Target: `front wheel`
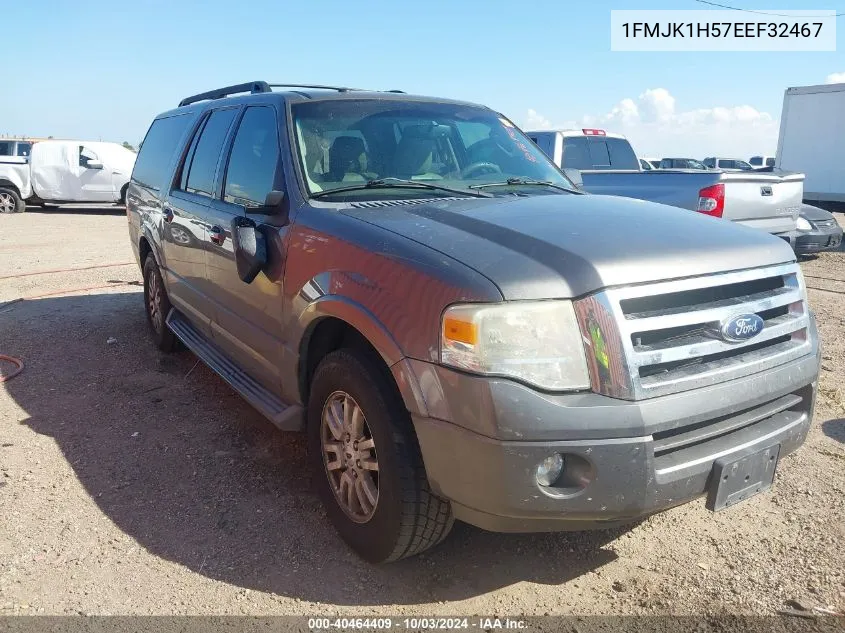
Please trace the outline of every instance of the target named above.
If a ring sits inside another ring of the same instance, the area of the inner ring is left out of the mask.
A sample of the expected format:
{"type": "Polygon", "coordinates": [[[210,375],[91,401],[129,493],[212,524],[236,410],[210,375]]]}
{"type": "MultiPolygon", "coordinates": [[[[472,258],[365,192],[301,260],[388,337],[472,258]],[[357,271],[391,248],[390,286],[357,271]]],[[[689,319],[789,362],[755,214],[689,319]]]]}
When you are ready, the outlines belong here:
{"type": "Polygon", "coordinates": [[[313,378],[308,406],[309,455],[315,479],[329,519],[345,542],[364,559],[376,563],[389,562],[417,554],[442,541],[448,534],[454,521],[449,503],[435,496],[430,490],[419,448],[409,415],[387,373],[379,368],[376,360],[357,350],[343,349],[328,354],[319,365],[313,378]]]}
{"type": "Polygon", "coordinates": [[[0,190],[0,213],[19,213],[25,211],[25,203],[14,189],[6,187],[2,187],[0,190]]]}

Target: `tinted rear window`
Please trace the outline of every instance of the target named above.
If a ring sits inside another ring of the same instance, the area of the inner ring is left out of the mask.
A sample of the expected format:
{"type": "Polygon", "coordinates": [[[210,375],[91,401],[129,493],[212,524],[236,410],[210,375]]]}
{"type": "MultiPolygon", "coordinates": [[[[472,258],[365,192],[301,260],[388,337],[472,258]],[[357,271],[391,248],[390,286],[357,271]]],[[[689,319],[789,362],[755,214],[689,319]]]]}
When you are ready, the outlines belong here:
{"type": "Polygon", "coordinates": [[[158,119],[153,122],[142,144],[133,170],[132,179],[137,183],[157,191],[163,187],[168,175],[168,169],[181,139],[192,118],[184,115],[177,115],[172,117],[158,119]]]}
{"type": "Polygon", "coordinates": [[[584,170],[600,170],[605,169],[639,170],[639,161],[629,143],[626,139],[610,138],[566,137],[564,141],[563,150],[563,167],[584,170]]]}
{"type": "Polygon", "coordinates": [[[192,158],[187,178],[186,191],[212,196],[213,192],[215,175],[222,148],[230,127],[238,111],[234,109],[213,111],[201,133],[192,158]]]}

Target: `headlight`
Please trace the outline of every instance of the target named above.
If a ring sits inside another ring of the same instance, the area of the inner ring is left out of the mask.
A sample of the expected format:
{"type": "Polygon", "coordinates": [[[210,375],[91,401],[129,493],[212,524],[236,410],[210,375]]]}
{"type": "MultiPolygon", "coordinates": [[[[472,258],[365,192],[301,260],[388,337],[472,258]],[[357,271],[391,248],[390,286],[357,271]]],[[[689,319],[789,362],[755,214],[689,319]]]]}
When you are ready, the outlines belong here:
{"type": "Polygon", "coordinates": [[[807,220],[803,217],[799,216],[797,220],[797,229],[804,231],[810,231],[814,229],[813,225],[807,220]]]}
{"type": "Polygon", "coordinates": [[[802,269],[801,269],[799,264],[796,269],[796,281],[800,290],[804,306],[808,306],[808,299],[807,288],[802,269]]]}
{"type": "Polygon", "coordinates": [[[514,378],[547,390],[572,390],[590,388],[590,383],[581,336],[572,303],[563,299],[537,302],[509,302],[497,304],[454,305],[444,312],[441,333],[441,360],[444,364],[476,373],[514,378]]]}

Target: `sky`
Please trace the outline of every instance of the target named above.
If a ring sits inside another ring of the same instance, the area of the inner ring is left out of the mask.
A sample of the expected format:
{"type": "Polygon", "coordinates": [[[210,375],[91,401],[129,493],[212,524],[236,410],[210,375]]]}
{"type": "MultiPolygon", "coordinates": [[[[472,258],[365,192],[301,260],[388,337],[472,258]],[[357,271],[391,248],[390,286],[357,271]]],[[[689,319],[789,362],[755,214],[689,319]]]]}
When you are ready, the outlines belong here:
{"type": "MultiPolygon", "coordinates": [[[[845,17],[837,19],[837,52],[792,52],[672,53],[610,52],[610,9],[705,9],[696,0],[506,2],[501,0],[467,2],[431,0],[418,5],[393,2],[250,0],[161,1],[113,0],[107,3],[28,0],[4,5],[4,24],[39,25],[30,45],[9,47],[3,51],[16,88],[0,97],[0,134],[140,142],[155,114],[173,107],[185,96],[226,85],[251,81],[334,84],[462,99],[488,105],[526,129],[599,127],[628,136],[639,156],[739,156],[775,153],[784,90],[788,87],[845,80],[845,17]]],[[[757,10],[832,9],[845,13],[845,0],[721,0],[730,5],[757,10]]]]}

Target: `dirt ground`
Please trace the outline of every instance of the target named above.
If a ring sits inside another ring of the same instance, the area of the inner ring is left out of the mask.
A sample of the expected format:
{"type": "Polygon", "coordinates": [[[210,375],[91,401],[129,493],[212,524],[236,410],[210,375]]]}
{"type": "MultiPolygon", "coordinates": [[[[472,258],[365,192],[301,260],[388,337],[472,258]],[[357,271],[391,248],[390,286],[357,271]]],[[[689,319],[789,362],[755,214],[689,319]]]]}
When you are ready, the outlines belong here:
{"type": "Polygon", "coordinates": [[[845,252],[828,253],[802,263],[825,347],[815,425],[804,448],[781,462],[774,490],[717,515],[705,510],[703,500],[665,512],[629,529],[575,534],[499,535],[459,524],[444,545],[419,557],[379,568],[358,560],[334,534],[309,483],[302,437],[277,431],[186,350],[168,357],[156,351],[147,333],[137,267],[133,263],[122,210],[67,208],[0,216],[0,353],[24,359],[25,372],[0,386],[0,614],[482,614],[769,614],[796,605],[845,610],[845,252]],[[87,267],[75,272],[39,272],[87,267]]]}

